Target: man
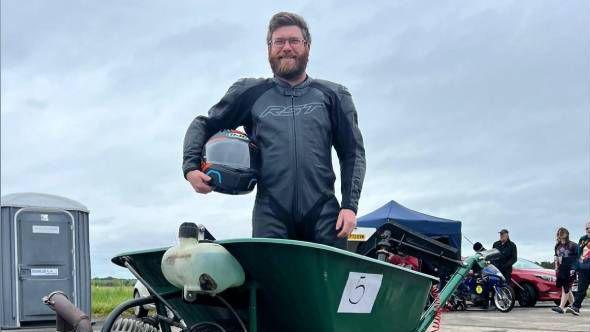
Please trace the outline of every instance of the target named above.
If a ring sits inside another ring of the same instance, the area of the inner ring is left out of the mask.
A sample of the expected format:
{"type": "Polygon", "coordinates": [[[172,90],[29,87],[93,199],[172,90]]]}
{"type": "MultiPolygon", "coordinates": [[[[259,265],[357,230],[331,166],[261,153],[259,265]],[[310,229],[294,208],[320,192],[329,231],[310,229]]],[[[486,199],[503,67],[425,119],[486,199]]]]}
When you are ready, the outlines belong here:
{"type": "Polygon", "coordinates": [[[574,301],[571,307],[566,307],[566,312],[569,312],[575,315],[579,315],[581,306],[583,301],[586,296],[588,288],[590,284],[590,221],[588,221],[585,226],[586,235],[581,237],[578,243],[578,260],[576,265],[578,282],[578,289],[575,295],[574,301]]]}
{"type": "Polygon", "coordinates": [[[512,266],[517,260],[517,248],[515,244],[510,240],[508,230],[503,229],[499,232],[500,236],[500,240],[495,242],[492,247],[500,251],[500,256],[493,260],[494,265],[499,269],[504,276],[509,285],[511,281],[512,266]]]}
{"type": "Polygon", "coordinates": [[[365,172],[365,161],[363,141],[357,123],[357,114],[350,94],[345,87],[328,81],[313,79],[305,73],[311,44],[311,36],[305,20],[296,14],[281,12],[271,17],[267,35],[268,59],[275,77],[266,79],[242,79],[233,84],[223,98],[209,110],[209,117],[199,116],[193,120],[186,133],[184,144],[183,173],[196,192],[203,194],[210,192],[209,177],[199,170],[203,147],[208,138],[220,130],[244,126],[246,133],[258,147],[260,162],[258,180],[258,189],[252,216],[253,237],[289,238],[315,242],[344,248],[347,237],[356,225],[356,214],[365,172]],[[331,149],[333,145],[340,161],[342,202],[341,207],[334,195],[335,177],[331,160],[331,149]]]}

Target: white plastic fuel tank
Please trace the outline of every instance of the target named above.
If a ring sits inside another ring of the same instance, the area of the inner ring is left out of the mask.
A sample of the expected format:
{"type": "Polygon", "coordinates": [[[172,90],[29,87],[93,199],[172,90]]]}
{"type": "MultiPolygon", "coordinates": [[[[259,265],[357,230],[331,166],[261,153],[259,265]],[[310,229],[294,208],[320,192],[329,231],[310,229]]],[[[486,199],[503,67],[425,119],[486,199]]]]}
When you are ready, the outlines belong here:
{"type": "Polygon", "coordinates": [[[239,262],[221,245],[205,240],[198,240],[199,228],[195,223],[183,223],[179,229],[179,243],[166,251],[162,258],[161,267],[164,276],[170,283],[179,288],[183,289],[183,298],[188,301],[194,301],[199,293],[213,295],[222,292],[228,288],[242,285],[245,280],[245,274],[239,262]]]}

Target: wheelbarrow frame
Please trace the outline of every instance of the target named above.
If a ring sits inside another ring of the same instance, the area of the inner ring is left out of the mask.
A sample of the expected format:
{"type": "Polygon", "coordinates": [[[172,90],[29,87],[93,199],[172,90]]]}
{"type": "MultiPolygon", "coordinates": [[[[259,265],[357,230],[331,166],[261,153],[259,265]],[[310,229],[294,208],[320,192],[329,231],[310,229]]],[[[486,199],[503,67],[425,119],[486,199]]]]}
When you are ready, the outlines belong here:
{"type": "MultiPolygon", "coordinates": [[[[113,310],[106,319],[102,328],[102,332],[109,332],[117,319],[123,312],[136,306],[150,304],[155,304],[156,310],[155,319],[163,332],[170,332],[173,326],[184,330],[188,328],[181,315],[169,304],[168,300],[181,298],[182,294],[180,290],[158,294],[154,289],[136,270],[133,266],[133,260],[128,256],[119,256],[117,264],[124,266],[141,282],[145,285],[150,295],[149,297],[137,299],[133,299],[122,303],[113,310]],[[172,313],[172,317],[168,317],[168,312],[172,313]]],[[[492,255],[497,254],[497,250],[493,249],[485,252],[478,253],[467,258],[459,268],[455,272],[440,293],[440,304],[432,303],[421,315],[418,326],[415,331],[420,332],[425,332],[428,328],[434,319],[439,306],[444,306],[455,290],[473,267],[477,264],[483,267],[492,255]]],[[[255,283],[250,282],[246,285],[249,291],[248,294],[248,332],[257,332],[258,328],[257,311],[257,288],[255,283]]],[[[239,315],[230,308],[240,322],[239,315]]],[[[241,323],[245,330],[245,326],[241,323]]]]}
{"type": "MultiPolygon", "coordinates": [[[[169,299],[182,298],[182,290],[175,291],[159,294],[153,288],[136,270],[132,265],[132,260],[129,256],[119,257],[121,263],[144,285],[150,294],[150,296],[142,298],[129,300],[120,304],[109,314],[105,320],[101,332],[110,332],[113,326],[122,313],[132,308],[149,304],[154,304],[156,309],[156,322],[159,326],[162,332],[171,332],[171,327],[177,327],[184,330],[188,328],[181,315],[168,302],[169,299]],[[168,317],[170,312],[173,317],[168,317]]],[[[247,331],[238,315],[230,305],[221,297],[216,295],[233,313],[244,329],[246,331],[257,332],[256,286],[254,282],[250,282],[247,286],[249,290],[249,297],[248,318],[249,326],[247,331]]]]}

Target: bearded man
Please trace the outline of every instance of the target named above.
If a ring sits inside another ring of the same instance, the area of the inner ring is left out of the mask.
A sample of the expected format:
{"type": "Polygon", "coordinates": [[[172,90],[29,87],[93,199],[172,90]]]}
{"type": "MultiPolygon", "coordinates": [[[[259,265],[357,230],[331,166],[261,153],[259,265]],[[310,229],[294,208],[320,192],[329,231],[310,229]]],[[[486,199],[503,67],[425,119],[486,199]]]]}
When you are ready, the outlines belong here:
{"type": "Polygon", "coordinates": [[[209,110],[208,117],[198,115],[189,126],[184,141],[183,170],[184,176],[197,193],[206,194],[212,190],[208,183],[210,178],[200,170],[204,143],[213,135],[222,129],[233,129],[242,126],[259,151],[258,188],[252,216],[253,237],[284,238],[315,242],[342,248],[346,246],[346,239],[356,225],[356,214],[365,172],[365,161],[363,141],[357,122],[357,114],[350,94],[344,86],[324,80],[313,79],[307,75],[306,70],[311,43],[311,36],[307,25],[303,18],[293,13],[282,12],[274,15],[270,20],[267,36],[268,58],[274,77],[257,79],[247,78],[239,80],[231,86],[225,96],[209,110]],[[337,202],[334,192],[335,177],[331,157],[332,145],[336,150],[340,163],[342,203],[337,202]]]}

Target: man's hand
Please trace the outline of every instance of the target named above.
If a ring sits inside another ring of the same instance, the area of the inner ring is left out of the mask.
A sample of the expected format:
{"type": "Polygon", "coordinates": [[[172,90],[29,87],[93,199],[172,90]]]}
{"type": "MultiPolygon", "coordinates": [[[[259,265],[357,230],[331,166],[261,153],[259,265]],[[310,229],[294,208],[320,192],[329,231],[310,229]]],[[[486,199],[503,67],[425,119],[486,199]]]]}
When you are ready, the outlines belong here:
{"type": "Polygon", "coordinates": [[[344,238],[349,236],[354,229],[356,225],[356,216],[355,212],[349,209],[341,209],[339,213],[336,225],[336,230],[340,230],[337,236],[340,238],[344,238]]]}
{"type": "Polygon", "coordinates": [[[188,172],[186,178],[197,193],[206,194],[212,191],[212,188],[207,183],[212,179],[202,172],[198,170],[195,170],[188,172]]]}

